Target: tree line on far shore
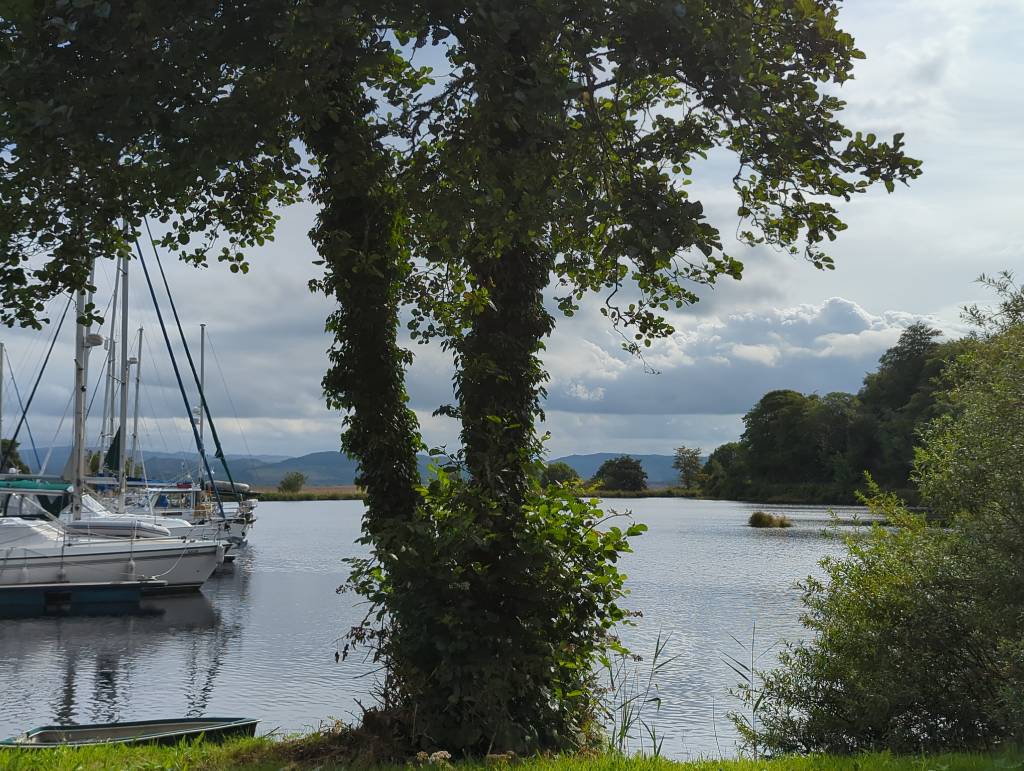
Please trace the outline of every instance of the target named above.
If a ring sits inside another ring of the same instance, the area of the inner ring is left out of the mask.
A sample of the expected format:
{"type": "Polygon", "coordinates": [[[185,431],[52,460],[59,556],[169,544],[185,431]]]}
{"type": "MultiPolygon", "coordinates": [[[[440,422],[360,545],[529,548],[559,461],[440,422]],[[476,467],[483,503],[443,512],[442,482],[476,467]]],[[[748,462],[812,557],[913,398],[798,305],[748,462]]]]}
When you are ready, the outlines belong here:
{"type": "MultiPolygon", "coordinates": [[[[853,502],[867,472],[883,488],[897,491],[908,500],[917,500],[911,476],[917,432],[929,421],[944,413],[948,401],[942,375],[944,368],[966,349],[964,340],[940,341],[940,331],[920,322],[908,326],[895,345],[882,354],[877,370],[866,375],[858,393],[804,394],[794,390],[774,390],[764,395],[743,417],[745,429],[739,440],[718,446],[702,463],[701,448],[677,447],[673,466],[679,474],[679,486],[688,493],[705,497],[801,502],[853,502]]],[[[600,489],[634,491],[646,490],[647,479],[639,460],[625,455],[607,460],[589,482],[600,489]]],[[[566,462],[555,462],[546,466],[544,483],[563,482],[580,477],[566,462]]]]}
{"type": "Polygon", "coordinates": [[[939,341],[940,331],[918,321],[905,329],[897,343],[881,356],[877,370],[866,375],[858,393],[803,394],[793,390],[775,390],[764,395],[743,418],[745,429],[739,441],[722,445],[710,454],[699,481],[700,490],[711,497],[818,502],[854,502],[868,472],[882,488],[897,491],[906,499],[917,500],[911,475],[918,431],[944,411],[948,402],[942,374],[947,365],[965,350],[965,340],[939,341]]]}

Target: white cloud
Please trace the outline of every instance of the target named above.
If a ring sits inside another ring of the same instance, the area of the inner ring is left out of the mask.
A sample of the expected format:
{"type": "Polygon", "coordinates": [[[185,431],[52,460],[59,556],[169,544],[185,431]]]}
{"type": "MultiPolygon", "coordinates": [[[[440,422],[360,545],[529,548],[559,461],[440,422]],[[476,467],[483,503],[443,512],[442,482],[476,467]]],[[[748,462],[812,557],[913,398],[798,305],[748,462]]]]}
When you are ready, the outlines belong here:
{"type": "Polygon", "coordinates": [[[592,402],[601,401],[605,395],[605,387],[599,387],[589,388],[582,383],[578,382],[574,382],[567,385],[565,392],[569,397],[586,402],[592,402]]]}
{"type": "Polygon", "coordinates": [[[761,364],[771,367],[778,363],[781,356],[781,351],[777,348],[772,346],[760,344],[756,345],[752,345],[740,343],[736,343],[731,346],[730,351],[733,357],[742,360],[761,364]]]}
{"type": "MultiPolygon", "coordinates": [[[[557,330],[548,355],[572,341],[586,340],[588,349],[600,346],[605,358],[616,359],[615,379],[607,379],[604,369],[591,370],[584,361],[560,358],[553,375],[547,405],[549,410],[567,413],[682,416],[743,414],[767,391],[777,388],[791,388],[806,392],[857,391],[865,373],[875,368],[879,356],[897,340],[905,327],[923,317],[900,311],[872,314],[853,301],[834,296],[817,305],[802,304],[791,307],[739,312],[721,317],[679,317],[672,320],[679,329],[670,339],[656,341],[644,358],[647,367],[618,348],[618,337],[607,330],[607,321],[588,306],[557,330]],[[594,389],[600,388],[600,399],[593,398],[594,389]]],[[[925,322],[946,327],[932,318],[924,317],[925,322]]]]}

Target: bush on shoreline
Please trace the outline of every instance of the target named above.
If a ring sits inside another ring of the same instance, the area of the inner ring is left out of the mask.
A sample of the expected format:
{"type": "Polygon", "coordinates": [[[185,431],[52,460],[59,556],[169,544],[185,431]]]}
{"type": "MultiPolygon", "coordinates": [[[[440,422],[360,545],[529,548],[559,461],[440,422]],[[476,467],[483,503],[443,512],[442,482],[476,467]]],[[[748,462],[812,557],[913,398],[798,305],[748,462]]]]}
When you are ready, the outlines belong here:
{"type": "Polygon", "coordinates": [[[1024,469],[1019,448],[1024,422],[1019,406],[1024,400],[1024,293],[1008,274],[992,282],[1002,299],[998,311],[967,310],[979,328],[968,349],[947,369],[949,410],[922,429],[913,473],[924,499],[938,523],[912,511],[896,496],[870,483],[869,509],[893,527],[874,525],[866,537],[846,539],[846,554],[822,559],[823,577],[808,577],[801,586],[807,640],[787,646],[779,656],[779,667],[762,675],[759,687],[740,686],[747,704],[757,709],[759,728],[736,724],[749,744],[771,753],[854,752],[886,749],[897,753],[1016,746],[1024,740],[1024,574],[1019,567],[1024,545],[1021,511],[1024,498],[1024,469]]]}

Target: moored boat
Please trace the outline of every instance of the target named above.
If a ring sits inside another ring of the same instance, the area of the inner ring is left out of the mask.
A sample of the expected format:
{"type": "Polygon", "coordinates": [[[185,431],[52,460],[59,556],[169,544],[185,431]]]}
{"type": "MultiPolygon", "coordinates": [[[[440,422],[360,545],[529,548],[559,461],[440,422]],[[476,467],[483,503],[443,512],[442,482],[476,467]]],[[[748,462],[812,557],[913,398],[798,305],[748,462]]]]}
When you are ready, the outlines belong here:
{"type": "Polygon", "coordinates": [[[54,522],[16,517],[0,517],[0,587],[10,590],[39,584],[119,582],[153,580],[155,590],[171,592],[198,590],[223,561],[224,547],[219,543],[200,540],[192,541],[170,538],[118,539],[91,538],[68,535],[54,522]]]}
{"type": "Polygon", "coordinates": [[[253,736],[259,721],[254,719],[233,717],[223,718],[208,717],[204,718],[189,718],[60,726],[44,726],[31,729],[20,735],[0,740],[0,747],[23,749],[37,749],[104,744],[176,744],[183,740],[202,738],[206,741],[222,741],[229,738],[253,736]]]}

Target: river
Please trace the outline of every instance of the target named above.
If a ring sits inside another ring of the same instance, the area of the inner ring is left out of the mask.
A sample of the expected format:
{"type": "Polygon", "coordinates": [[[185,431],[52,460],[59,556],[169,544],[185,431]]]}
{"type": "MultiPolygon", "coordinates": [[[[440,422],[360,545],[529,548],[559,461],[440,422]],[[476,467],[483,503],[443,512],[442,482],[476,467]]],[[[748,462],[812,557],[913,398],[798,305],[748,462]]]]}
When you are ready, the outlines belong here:
{"type": "MultiPolygon", "coordinates": [[[[138,615],[0,620],[0,738],[36,725],[58,722],[96,722],[190,715],[259,717],[261,732],[295,733],[332,718],[352,720],[369,700],[370,666],[359,657],[335,664],[338,637],[361,617],[352,597],[334,593],[346,574],[342,559],[362,552],[357,545],[361,501],[262,503],[249,542],[233,565],[223,567],[196,596],[150,600],[138,615]]],[[[661,706],[648,705],[646,715],[664,738],[663,753],[674,758],[736,755],[736,733],[725,714],[739,705],[728,693],[738,680],[724,658],[750,656],[733,638],[749,647],[752,634],[762,667],[770,664],[782,641],[801,639],[800,598],[794,582],[818,570],[818,559],[843,547],[823,533],[829,516],[823,507],[766,507],[794,519],[794,527],[782,530],[748,528],[745,521],[755,505],[730,502],[648,498],[608,500],[605,508],[626,511],[649,527],[623,564],[631,594],[624,605],[644,615],[621,635],[632,651],[644,657],[635,674],[644,675],[659,636],[666,641],[663,661],[672,658],[656,677],[661,706]]]]}

